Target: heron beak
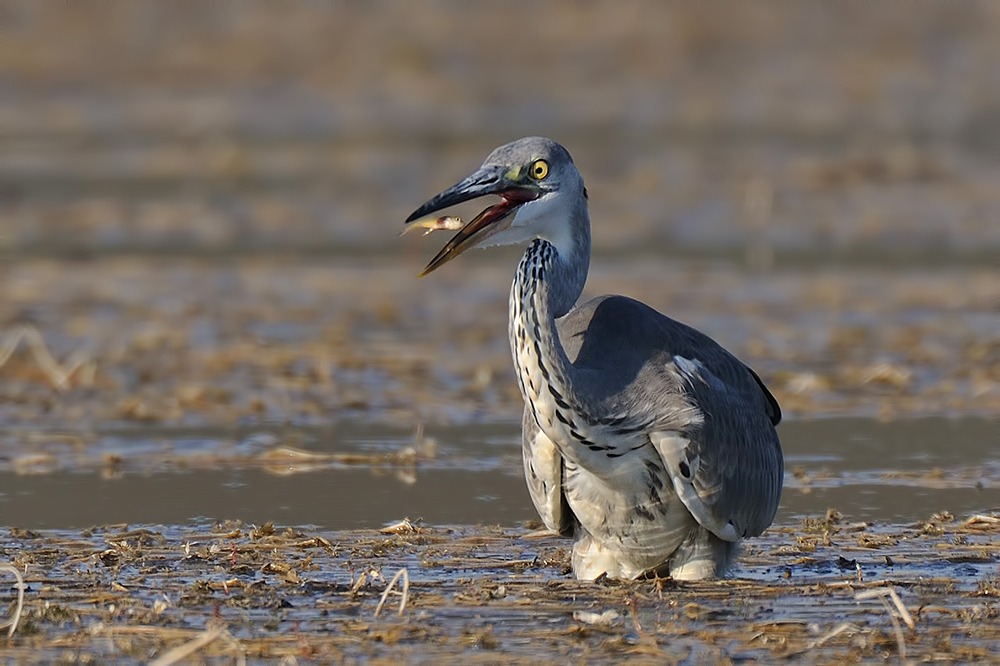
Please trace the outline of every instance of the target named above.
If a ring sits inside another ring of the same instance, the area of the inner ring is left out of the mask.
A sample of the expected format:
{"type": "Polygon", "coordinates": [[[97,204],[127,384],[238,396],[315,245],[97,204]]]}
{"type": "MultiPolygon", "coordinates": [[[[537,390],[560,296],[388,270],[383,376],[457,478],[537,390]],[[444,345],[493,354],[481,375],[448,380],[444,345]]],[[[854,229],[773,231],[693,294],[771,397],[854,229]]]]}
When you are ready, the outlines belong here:
{"type": "Polygon", "coordinates": [[[485,209],[460,229],[428,264],[418,276],[423,277],[467,250],[510,226],[517,209],[526,202],[537,199],[542,193],[538,188],[517,178],[518,170],[499,166],[481,168],[457,184],[434,197],[420,207],[406,219],[407,224],[448,207],[484,196],[494,194],[501,197],[501,201],[485,209]]]}

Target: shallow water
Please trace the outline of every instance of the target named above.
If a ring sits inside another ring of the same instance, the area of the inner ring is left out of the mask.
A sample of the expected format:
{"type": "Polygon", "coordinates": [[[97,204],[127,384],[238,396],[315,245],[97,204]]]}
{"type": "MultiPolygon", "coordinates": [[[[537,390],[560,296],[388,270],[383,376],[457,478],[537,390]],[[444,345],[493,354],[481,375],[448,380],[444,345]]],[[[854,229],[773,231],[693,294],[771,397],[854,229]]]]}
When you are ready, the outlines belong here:
{"type": "MultiPolygon", "coordinates": [[[[64,529],[111,523],[178,524],[220,519],[313,526],[326,530],[369,528],[406,517],[432,524],[516,525],[536,518],[525,488],[521,468],[518,425],[507,423],[429,428],[419,440],[408,430],[357,422],[322,428],[277,427],[242,430],[186,430],[157,427],[109,429],[85,434],[8,431],[0,434],[0,523],[31,529],[64,529]]],[[[983,418],[932,418],[887,422],[854,418],[787,421],[780,428],[786,463],[785,490],[776,524],[786,524],[836,508],[850,521],[910,523],[944,510],[958,516],[1000,508],[1000,466],[994,422],[983,418]]]]}
{"type": "Polygon", "coordinates": [[[524,528],[407,525],[395,532],[364,530],[330,532],[228,522],[184,525],[106,525],[83,530],[3,530],[0,545],[29,582],[18,642],[3,653],[7,658],[33,662],[88,657],[146,660],[187,644],[204,658],[245,655],[255,663],[287,657],[348,661],[529,663],[556,654],[578,661],[643,658],[650,663],[793,659],[826,662],[830,659],[884,661],[896,653],[924,660],[987,662],[1000,658],[997,557],[1000,515],[959,521],[945,515],[907,525],[870,526],[831,516],[773,529],[746,547],[733,580],[681,583],[665,580],[588,582],[572,580],[565,540],[533,537],[524,528]],[[907,620],[870,595],[896,594],[913,618],[907,620]],[[408,590],[392,595],[389,580],[407,571],[408,590]],[[389,599],[380,617],[380,598],[389,599]]]}

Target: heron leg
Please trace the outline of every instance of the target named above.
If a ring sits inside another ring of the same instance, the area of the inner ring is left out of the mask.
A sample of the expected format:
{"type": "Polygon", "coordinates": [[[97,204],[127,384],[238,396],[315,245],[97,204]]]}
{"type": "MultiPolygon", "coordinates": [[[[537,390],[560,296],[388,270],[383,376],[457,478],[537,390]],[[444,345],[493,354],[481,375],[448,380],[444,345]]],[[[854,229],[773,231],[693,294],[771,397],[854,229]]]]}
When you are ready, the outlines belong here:
{"type": "Polygon", "coordinates": [[[619,550],[609,547],[594,537],[582,527],[578,527],[579,532],[576,537],[573,548],[572,559],[572,568],[577,580],[594,580],[605,573],[610,579],[629,580],[636,578],[644,572],[641,568],[636,568],[632,562],[619,550]]]}
{"type": "Polygon", "coordinates": [[[669,574],[674,580],[691,581],[725,577],[738,555],[739,544],[721,539],[706,529],[700,527],[688,536],[670,559],[668,568],[669,574]]]}

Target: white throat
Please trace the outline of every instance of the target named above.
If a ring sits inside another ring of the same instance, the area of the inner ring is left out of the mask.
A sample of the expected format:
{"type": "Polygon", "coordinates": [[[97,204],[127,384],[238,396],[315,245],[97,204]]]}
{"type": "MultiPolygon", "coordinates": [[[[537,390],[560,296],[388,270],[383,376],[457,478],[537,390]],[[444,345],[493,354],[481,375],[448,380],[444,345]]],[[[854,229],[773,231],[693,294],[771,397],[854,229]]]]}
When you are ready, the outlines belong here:
{"type": "Polygon", "coordinates": [[[554,246],[561,260],[570,263],[577,248],[573,238],[572,213],[567,204],[569,197],[558,193],[551,193],[534,201],[527,203],[516,212],[512,227],[522,225],[527,229],[533,229],[532,238],[542,238],[554,246]]]}
{"type": "Polygon", "coordinates": [[[570,261],[577,250],[573,237],[571,211],[567,203],[568,197],[559,192],[549,192],[538,199],[525,203],[517,209],[508,228],[483,241],[482,246],[525,245],[537,238],[541,238],[552,244],[563,261],[570,261]]]}

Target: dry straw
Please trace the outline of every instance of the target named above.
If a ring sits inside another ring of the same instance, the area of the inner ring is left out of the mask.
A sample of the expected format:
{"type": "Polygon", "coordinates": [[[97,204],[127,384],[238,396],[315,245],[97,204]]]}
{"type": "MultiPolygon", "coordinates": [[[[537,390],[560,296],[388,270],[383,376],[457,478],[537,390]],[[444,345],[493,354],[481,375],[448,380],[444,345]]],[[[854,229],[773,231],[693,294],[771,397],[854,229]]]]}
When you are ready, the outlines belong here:
{"type": "Polygon", "coordinates": [[[85,350],[75,350],[63,365],[56,360],[46,345],[40,332],[33,326],[19,325],[7,332],[0,344],[0,369],[5,365],[22,340],[25,341],[37,364],[55,389],[64,390],[71,388],[70,380],[73,374],[82,369],[81,384],[91,385],[97,364],[85,350]]]}
{"type": "Polygon", "coordinates": [[[16,587],[18,591],[17,604],[14,615],[10,621],[0,625],[0,629],[9,625],[8,632],[8,637],[12,637],[16,631],[23,609],[24,599],[24,595],[26,587],[23,578],[17,568],[8,563],[0,563],[0,570],[10,572],[17,580],[16,587]]]}

